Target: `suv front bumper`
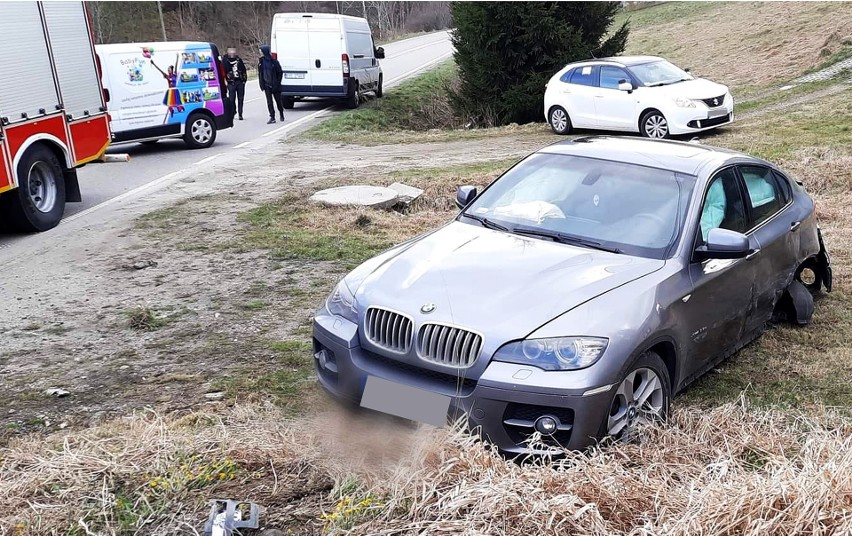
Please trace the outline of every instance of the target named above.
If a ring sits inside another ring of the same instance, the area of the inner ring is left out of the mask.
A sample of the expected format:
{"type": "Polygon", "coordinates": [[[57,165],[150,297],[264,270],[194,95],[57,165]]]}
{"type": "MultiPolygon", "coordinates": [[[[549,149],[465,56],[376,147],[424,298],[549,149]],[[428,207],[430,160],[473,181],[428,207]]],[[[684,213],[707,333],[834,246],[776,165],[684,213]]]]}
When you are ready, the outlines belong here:
{"type": "Polygon", "coordinates": [[[445,395],[450,399],[448,421],[465,418],[469,429],[495,445],[504,453],[527,454],[566,449],[579,450],[594,444],[607,415],[611,400],[611,391],[598,389],[587,395],[580,392],[557,394],[536,392],[534,387],[497,379],[487,371],[478,379],[466,379],[421,368],[416,365],[374,353],[360,346],[356,325],[340,317],[332,315],[324,308],[314,317],[313,340],[315,367],[320,385],[335,398],[359,405],[369,376],[445,395]],[[556,419],[560,426],[556,432],[542,436],[542,443],[531,446],[526,440],[534,431],[535,423],[544,415],[556,419]]]}

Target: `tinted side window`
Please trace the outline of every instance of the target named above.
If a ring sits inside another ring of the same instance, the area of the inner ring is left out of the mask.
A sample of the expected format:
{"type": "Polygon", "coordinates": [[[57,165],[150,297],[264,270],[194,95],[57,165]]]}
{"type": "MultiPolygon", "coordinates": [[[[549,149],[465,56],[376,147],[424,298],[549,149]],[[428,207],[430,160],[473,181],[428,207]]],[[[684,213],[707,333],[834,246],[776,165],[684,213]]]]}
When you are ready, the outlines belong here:
{"type": "Polygon", "coordinates": [[[629,75],[622,69],[618,67],[608,66],[600,66],[600,88],[618,89],[619,80],[631,81],[629,75]]]}
{"type": "Polygon", "coordinates": [[[748,194],[752,215],[752,225],[757,225],[776,214],[786,203],[783,198],[772,170],[768,168],[757,166],[741,166],[740,168],[748,194]]]}
{"type": "Polygon", "coordinates": [[[700,219],[700,226],[702,240],[706,241],[709,231],[714,228],[721,228],[744,233],[748,230],[745,214],[745,208],[736,174],[732,167],[722,171],[713,178],[706,193],[700,219]]]}
{"type": "Polygon", "coordinates": [[[565,73],[560,77],[560,81],[565,83],[569,83],[570,82],[570,78],[573,73],[573,68],[565,73]]]}
{"type": "Polygon", "coordinates": [[[598,86],[598,80],[599,68],[596,66],[586,66],[584,67],[579,67],[575,68],[571,77],[570,82],[574,84],[590,86],[598,86]]]}

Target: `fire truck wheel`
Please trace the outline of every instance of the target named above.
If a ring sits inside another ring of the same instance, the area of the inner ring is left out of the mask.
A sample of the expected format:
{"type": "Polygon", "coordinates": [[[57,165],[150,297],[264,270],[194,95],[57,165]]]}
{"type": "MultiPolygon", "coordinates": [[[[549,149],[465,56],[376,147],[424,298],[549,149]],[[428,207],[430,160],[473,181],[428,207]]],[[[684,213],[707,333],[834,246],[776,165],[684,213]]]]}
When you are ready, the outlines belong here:
{"type": "Polygon", "coordinates": [[[14,229],[25,232],[36,232],[48,230],[58,225],[64,213],[65,203],[65,184],[63,168],[54,154],[47,148],[41,145],[34,145],[25,152],[17,166],[18,187],[2,199],[3,205],[0,211],[7,214],[8,222],[14,229]]]}
{"type": "Polygon", "coordinates": [[[188,146],[194,149],[198,149],[210,147],[215,141],[217,133],[216,127],[214,122],[208,115],[201,113],[195,113],[190,116],[186,124],[184,139],[188,146]]]}

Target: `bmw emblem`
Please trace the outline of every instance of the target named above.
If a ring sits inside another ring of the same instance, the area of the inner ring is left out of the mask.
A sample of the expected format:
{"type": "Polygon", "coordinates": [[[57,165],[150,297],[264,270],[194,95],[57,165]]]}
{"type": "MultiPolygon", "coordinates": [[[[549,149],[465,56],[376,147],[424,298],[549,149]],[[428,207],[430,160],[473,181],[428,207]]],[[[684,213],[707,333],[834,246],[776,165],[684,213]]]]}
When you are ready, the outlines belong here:
{"type": "Polygon", "coordinates": [[[422,313],[427,314],[431,313],[436,309],[436,305],[434,304],[430,303],[428,304],[424,304],[420,309],[422,313]]]}

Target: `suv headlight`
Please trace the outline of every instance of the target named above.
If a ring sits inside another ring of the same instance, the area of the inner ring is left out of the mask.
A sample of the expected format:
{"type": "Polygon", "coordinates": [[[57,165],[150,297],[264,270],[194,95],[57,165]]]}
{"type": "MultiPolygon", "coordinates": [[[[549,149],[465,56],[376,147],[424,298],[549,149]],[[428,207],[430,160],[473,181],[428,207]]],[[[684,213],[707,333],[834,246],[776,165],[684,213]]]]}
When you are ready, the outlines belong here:
{"type": "Polygon", "coordinates": [[[345,282],[341,281],[326,301],[326,306],[329,312],[342,317],[354,323],[357,323],[358,312],[357,303],[354,296],[345,282]]]}
{"type": "Polygon", "coordinates": [[[498,361],[531,365],[546,370],[575,370],[585,368],[593,364],[603,355],[608,343],[608,339],[593,337],[559,337],[561,338],[528,339],[507,344],[500,348],[493,357],[493,361],[498,361]]]}
{"type": "Polygon", "coordinates": [[[684,108],[695,108],[696,106],[695,102],[689,99],[687,99],[682,97],[678,97],[674,99],[676,106],[684,108]]]}

